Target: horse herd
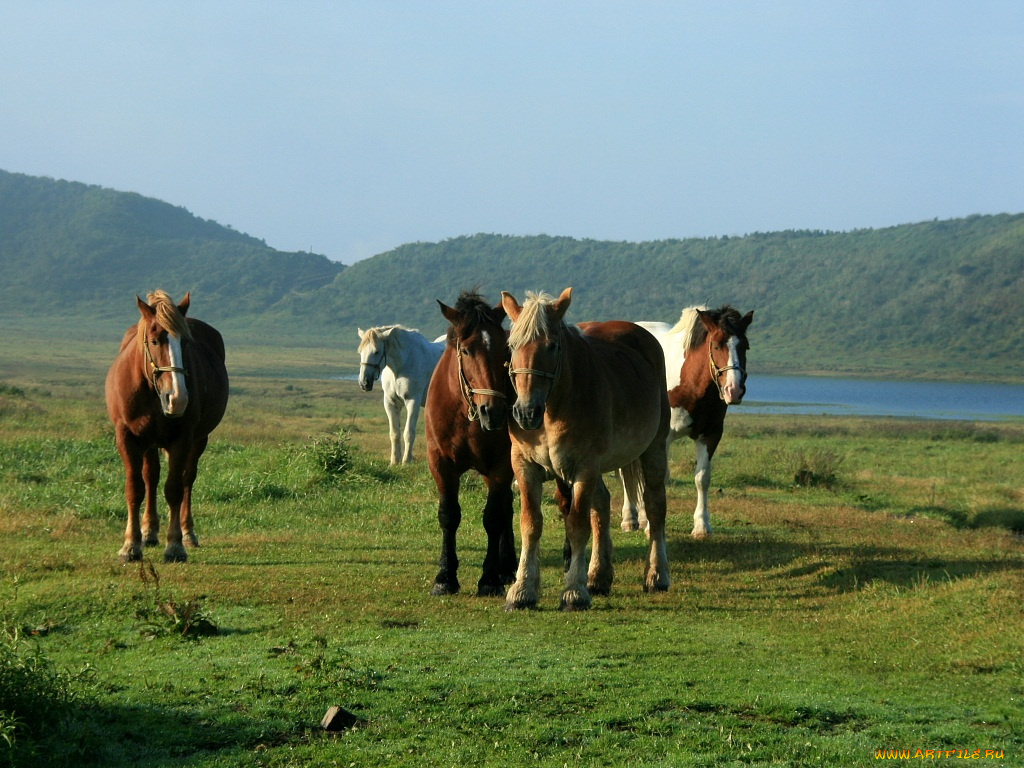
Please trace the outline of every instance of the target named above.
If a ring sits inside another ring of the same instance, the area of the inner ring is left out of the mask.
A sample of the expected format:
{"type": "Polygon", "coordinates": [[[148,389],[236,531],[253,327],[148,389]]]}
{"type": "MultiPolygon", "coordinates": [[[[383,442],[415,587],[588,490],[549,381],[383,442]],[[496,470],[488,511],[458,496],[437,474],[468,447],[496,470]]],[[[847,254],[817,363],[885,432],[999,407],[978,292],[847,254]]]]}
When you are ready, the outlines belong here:
{"type": "MultiPolygon", "coordinates": [[[[696,442],[694,537],[710,535],[707,500],[712,458],[720,440],[727,406],[741,402],[745,391],[746,332],[753,318],[730,307],[685,309],[676,325],[619,321],[570,324],[564,320],[572,299],[569,287],[558,297],[528,293],[522,303],[505,291],[495,307],[474,291],[463,291],[453,307],[438,302],[449,329],[435,342],[399,325],[359,330],[359,386],[368,391],[381,380],[390,434],[392,464],[411,461],[419,408],[424,407],[428,465],[437,487],[441,543],[440,566],[431,591],[437,596],[460,591],[456,538],[462,515],[459,499],[460,477],[472,469],[483,477],[487,493],[482,517],[488,543],[477,594],[505,596],[506,610],[536,607],[539,594],[542,483],[554,479],[555,498],[565,524],[563,610],[588,609],[593,594],[608,594],[613,581],[610,496],[603,474],[618,470],[623,486],[622,529],[646,529],[649,546],[643,578],[645,592],[668,590],[670,584],[665,528],[669,444],[685,434],[696,442]],[[519,485],[522,550],[517,562],[513,529],[513,481],[519,485]],[[399,428],[402,408],[407,412],[404,428],[399,428]],[[588,563],[585,548],[594,535],[588,563]]],[[[120,556],[125,561],[141,559],[143,544],[156,544],[159,526],[155,499],[159,476],[159,449],[168,455],[168,478],[163,492],[170,509],[165,560],[185,561],[183,534],[197,546],[191,513],[191,492],[199,459],[226,406],[228,386],[222,338],[211,326],[186,316],[190,296],[177,305],[159,290],[137,301],[141,318],[125,335],[120,353],[108,373],[105,397],[125,468],[128,523],[120,556]]]]}

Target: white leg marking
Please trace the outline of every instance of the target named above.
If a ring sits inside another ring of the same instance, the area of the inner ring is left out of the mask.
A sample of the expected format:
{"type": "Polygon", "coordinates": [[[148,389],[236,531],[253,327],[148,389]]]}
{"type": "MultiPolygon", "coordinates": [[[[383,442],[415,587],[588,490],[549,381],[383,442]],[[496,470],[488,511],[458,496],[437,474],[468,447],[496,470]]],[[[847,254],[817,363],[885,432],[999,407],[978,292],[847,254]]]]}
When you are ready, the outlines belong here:
{"type": "Polygon", "coordinates": [[[711,534],[708,505],[708,493],[711,477],[711,461],[706,444],[699,438],[695,443],[696,449],[696,462],[694,480],[697,493],[697,501],[694,516],[694,523],[692,534],[693,538],[704,538],[711,534]]]}

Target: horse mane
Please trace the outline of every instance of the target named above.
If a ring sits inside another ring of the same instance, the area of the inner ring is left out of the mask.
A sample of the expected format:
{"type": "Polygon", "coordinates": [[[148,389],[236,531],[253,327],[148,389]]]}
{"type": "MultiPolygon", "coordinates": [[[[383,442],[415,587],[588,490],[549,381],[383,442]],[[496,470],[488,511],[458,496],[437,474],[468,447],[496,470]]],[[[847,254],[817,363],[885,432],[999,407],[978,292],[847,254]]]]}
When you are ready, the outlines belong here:
{"type": "Polygon", "coordinates": [[[740,313],[730,305],[724,305],[716,309],[709,309],[705,306],[701,305],[684,309],[677,324],[672,328],[671,333],[683,333],[683,348],[689,351],[704,343],[707,338],[707,330],[700,320],[698,311],[702,312],[728,336],[745,337],[740,313]]]}
{"type": "Polygon", "coordinates": [[[527,291],[520,315],[512,325],[508,340],[509,348],[514,350],[541,337],[550,335],[553,330],[550,326],[550,314],[547,310],[555,301],[554,297],[544,292],[536,293],[527,291]]]}
{"type": "Polygon", "coordinates": [[[452,325],[448,331],[448,341],[453,340],[453,334],[460,335],[469,335],[482,326],[494,322],[493,309],[482,296],[475,290],[465,290],[460,293],[454,308],[460,317],[458,326],[452,325]]]}
{"type": "Polygon", "coordinates": [[[147,294],[147,303],[155,310],[157,322],[164,330],[182,339],[191,340],[192,336],[191,330],[185,318],[172,298],[165,291],[157,289],[147,294]]]}
{"type": "Polygon", "coordinates": [[[369,349],[375,350],[382,343],[385,336],[389,336],[391,331],[396,330],[400,330],[414,333],[418,332],[417,329],[408,328],[399,324],[381,326],[373,327],[364,332],[357,350],[360,354],[369,349]]]}

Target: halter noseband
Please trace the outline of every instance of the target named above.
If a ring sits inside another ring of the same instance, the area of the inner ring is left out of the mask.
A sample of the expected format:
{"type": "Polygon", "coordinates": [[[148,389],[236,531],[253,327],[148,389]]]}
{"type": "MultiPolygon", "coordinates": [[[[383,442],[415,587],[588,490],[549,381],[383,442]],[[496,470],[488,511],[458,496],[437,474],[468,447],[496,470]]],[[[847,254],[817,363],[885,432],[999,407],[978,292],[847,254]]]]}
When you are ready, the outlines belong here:
{"type": "Polygon", "coordinates": [[[739,370],[744,382],[746,378],[746,373],[742,366],[734,366],[732,365],[721,368],[718,367],[714,360],[712,346],[712,342],[709,338],[708,348],[709,358],[709,366],[712,378],[719,392],[721,399],[725,401],[725,397],[720,380],[721,376],[731,370],[739,370]]]}
{"type": "Polygon", "coordinates": [[[458,371],[460,382],[460,387],[468,405],[468,411],[467,416],[470,422],[477,421],[480,419],[479,407],[472,399],[474,394],[484,395],[506,399],[506,394],[495,390],[483,388],[474,388],[470,386],[464,371],[462,360],[464,352],[462,346],[457,346],[457,357],[458,371]]]}
{"type": "Polygon", "coordinates": [[[505,364],[508,368],[510,377],[514,383],[516,374],[528,374],[553,380],[556,379],[560,370],[562,357],[562,332],[560,327],[559,329],[558,354],[555,366],[554,372],[547,371],[531,368],[511,368],[511,362],[505,364]]]}
{"type": "Polygon", "coordinates": [[[383,368],[387,367],[387,346],[382,342],[381,347],[381,353],[380,362],[376,363],[366,362],[361,362],[362,366],[376,370],[375,378],[379,379],[383,368]]]}

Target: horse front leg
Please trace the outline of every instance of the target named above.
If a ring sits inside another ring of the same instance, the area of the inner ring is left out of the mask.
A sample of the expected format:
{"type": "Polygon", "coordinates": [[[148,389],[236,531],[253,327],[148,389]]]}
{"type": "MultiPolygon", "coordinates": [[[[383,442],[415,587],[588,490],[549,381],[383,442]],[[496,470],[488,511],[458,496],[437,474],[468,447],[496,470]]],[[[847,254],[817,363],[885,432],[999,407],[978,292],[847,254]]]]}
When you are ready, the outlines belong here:
{"type": "Polygon", "coordinates": [[[400,413],[402,406],[402,400],[385,392],[383,401],[388,423],[390,446],[390,464],[395,465],[400,463],[402,459],[402,450],[400,430],[400,413]]]}
{"type": "Polygon", "coordinates": [[[143,550],[139,511],[145,496],[145,486],[142,470],[145,452],[138,447],[133,437],[126,429],[118,428],[116,438],[117,446],[123,462],[125,471],[125,495],[128,515],[123,546],[117,554],[122,562],[133,562],[142,560],[143,550]]]}
{"type": "Polygon", "coordinates": [[[505,586],[513,581],[515,573],[515,548],[512,528],[513,518],[513,496],[511,488],[511,478],[486,476],[485,481],[487,488],[487,497],[483,513],[483,523],[487,538],[487,552],[484,560],[482,573],[478,586],[478,596],[504,596],[505,586]]]}
{"type": "Polygon", "coordinates": [[[696,490],[696,506],[694,511],[692,537],[696,539],[703,539],[709,537],[712,532],[709,513],[708,498],[711,481],[711,468],[713,455],[721,435],[702,435],[695,440],[696,454],[694,480],[696,490]]]}
{"type": "MultiPolygon", "coordinates": [[[[570,546],[571,555],[568,567],[565,573],[565,586],[561,598],[561,609],[569,611],[589,609],[591,602],[591,597],[587,587],[587,568],[586,547],[591,535],[591,507],[600,478],[597,473],[589,473],[573,483],[572,499],[565,521],[566,536],[570,546]]],[[[595,547],[600,545],[595,541],[595,547]]],[[[607,528],[607,517],[605,523],[607,528]]]]}
{"type": "Polygon", "coordinates": [[[187,460],[187,448],[180,443],[167,450],[168,464],[167,478],[164,488],[164,494],[169,510],[169,518],[166,536],[166,545],[164,553],[164,562],[186,562],[188,557],[183,542],[181,519],[181,512],[185,494],[185,468],[187,460]]]}
{"type": "Polygon", "coordinates": [[[506,593],[505,610],[517,610],[536,607],[539,598],[540,580],[539,545],[543,527],[543,518],[541,505],[543,484],[545,477],[544,469],[538,465],[526,462],[513,445],[512,454],[513,465],[521,496],[520,526],[522,543],[522,549],[515,581],[506,593]]]}
{"type": "Polygon", "coordinates": [[[439,499],[438,510],[438,520],[442,534],[441,550],[438,570],[430,594],[437,596],[457,594],[460,590],[460,585],[457,575],[459,564],[456,545],[457,533],[462,517],[459,495],[460,476],[450,464],[438,462],[431,457],[431,471],[437,487],[439,499]]]}
{"type": "Polygon", "coordinates": [[[157,498],[159,490],[160,470],[159,448],[152,447],[145,452],[143,459],[142,471],[145,487],[145,509],[141,523],[141,533],[144,546],[156,546],[159,542],[159,531],[160,525],[157,498]]]}

